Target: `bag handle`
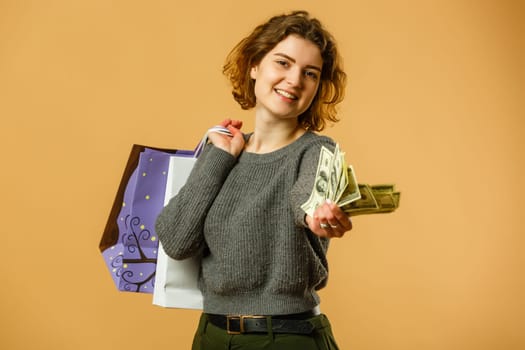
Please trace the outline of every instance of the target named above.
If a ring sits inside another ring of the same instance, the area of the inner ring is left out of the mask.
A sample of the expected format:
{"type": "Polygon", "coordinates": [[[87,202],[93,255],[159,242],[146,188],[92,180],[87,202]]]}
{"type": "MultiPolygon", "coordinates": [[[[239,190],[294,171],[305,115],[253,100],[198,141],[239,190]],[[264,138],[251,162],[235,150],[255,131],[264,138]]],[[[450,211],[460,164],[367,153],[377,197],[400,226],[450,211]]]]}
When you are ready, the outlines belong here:
{"type": "Polygon", "coordinates": [[[226,128],[220,125],[217,125],[207,130],[201,141],[199,143],[195,149],[194,154],[195,158],[199,157],[208,141],[208,135],[210,132],[214,132],[222,134],[228,136],[233,136],[231,132],[226,128]]]}

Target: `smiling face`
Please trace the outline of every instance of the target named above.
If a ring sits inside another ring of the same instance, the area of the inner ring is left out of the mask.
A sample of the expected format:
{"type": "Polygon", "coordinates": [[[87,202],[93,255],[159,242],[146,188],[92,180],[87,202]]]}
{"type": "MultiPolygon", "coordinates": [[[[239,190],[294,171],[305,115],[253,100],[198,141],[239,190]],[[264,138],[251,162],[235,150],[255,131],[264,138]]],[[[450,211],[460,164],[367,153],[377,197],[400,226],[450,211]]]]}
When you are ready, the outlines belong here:
{"type": "Polygon", "coordinates": [[[323,62],[319,48],[312,42],[296,35],[290,35],[277,44],[274,48],[265,55],[259,64],[251,68],[250,75],[255,81],[254,91],[256,98],[256,105],[257,113],[264,113],[268,116],[281,119],[285,118],[297,121],[297,117],[307,110],[315,96],[319,85],[322,66],[323,62]]]}

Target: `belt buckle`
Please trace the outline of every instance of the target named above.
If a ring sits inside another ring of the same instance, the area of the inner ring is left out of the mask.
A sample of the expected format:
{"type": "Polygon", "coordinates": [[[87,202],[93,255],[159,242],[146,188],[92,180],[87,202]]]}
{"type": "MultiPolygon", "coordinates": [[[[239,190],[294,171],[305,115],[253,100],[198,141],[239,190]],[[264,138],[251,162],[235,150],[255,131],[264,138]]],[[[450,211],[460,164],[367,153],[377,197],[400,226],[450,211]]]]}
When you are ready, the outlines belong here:
{"type": "Polygon", "coordinates": [[[263,319],[267,318],[265,316],[253,315],[227,315],[226,318],[226,323],[227,333],[231,335],[238,335],[244,333],[245,333],[244,324],[244,320],[247,319],[263,319]],[[230,323],[231,320],[238,320],[239,322],[239,331],[237,331],[231,330],[230,323]]]}

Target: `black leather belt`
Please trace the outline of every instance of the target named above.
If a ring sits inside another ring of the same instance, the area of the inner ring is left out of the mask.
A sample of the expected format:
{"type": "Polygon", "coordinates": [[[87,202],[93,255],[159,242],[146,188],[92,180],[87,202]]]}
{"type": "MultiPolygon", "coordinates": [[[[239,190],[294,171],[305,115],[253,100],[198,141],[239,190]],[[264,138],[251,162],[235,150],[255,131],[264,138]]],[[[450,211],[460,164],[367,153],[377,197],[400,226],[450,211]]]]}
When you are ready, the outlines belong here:
{"type": "Polygon", "coordinates": [[[312,310],[304,313],[285,315],[269,316],[247,315],[228,315],[206,314],[209,322],[214,325],[225,330],[230,334],[257,333],[268,333],[267,318],[271,318],[272,327],[272,331],[276,333],[310,334],[314,330],[314,326],[306,320],[317,315],[312,310]]]}

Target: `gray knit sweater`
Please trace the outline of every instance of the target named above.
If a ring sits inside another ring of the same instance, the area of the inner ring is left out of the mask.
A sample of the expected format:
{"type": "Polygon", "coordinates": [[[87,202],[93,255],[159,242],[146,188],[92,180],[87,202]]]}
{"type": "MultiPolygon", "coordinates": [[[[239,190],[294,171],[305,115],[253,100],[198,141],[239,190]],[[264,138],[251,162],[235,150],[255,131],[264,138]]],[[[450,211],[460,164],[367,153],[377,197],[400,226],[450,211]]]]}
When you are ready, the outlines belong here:
{"type": "Polygon", "coordinates": [[[333,149],[335,144],[330,138],[307,132],[296,141],[276,151],[265,154],[242,152],[237,159],[228,153],[209,144],[198,159],[186,184],[161,212],[156,223],[156,231],[167,255],[175,259],[183,259],[197,255],[203,256],[199,285],[204,297],[204,312],[219,314],[245,314],[272,315],[302,312],[313,308],[319,304],[319,297],[315,291],[325,286],[328,275],[326,255],[329,241],[313,234],[308,228],[304,220],[305,214],[300,207],[309,197],[313,186],[321,145],[333,149]]]}

